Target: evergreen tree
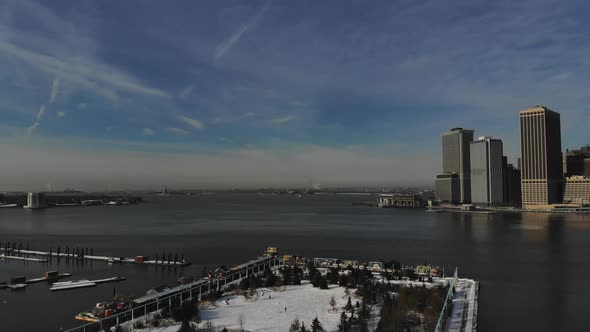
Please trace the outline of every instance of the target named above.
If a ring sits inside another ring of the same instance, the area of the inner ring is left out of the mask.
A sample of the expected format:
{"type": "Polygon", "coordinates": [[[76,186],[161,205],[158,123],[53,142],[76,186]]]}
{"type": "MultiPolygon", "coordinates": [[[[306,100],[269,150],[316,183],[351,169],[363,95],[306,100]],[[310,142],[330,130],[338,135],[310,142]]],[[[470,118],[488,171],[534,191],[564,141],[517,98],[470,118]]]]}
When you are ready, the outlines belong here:
{"type": "Polygon", "coordinates": [[[319,288],[322,289],[328,289],[328,284],[325,278],[324,277],[320,277],[319,288]]]}
{"type": "Polygon", "coordinates": [[[351,301],[351,297],[348,297],[348,299],[347,303],[345,307],[346,310],[349,311],[353,309],[352,303],[351,301]]]}
{"type": "Polygon", "coordinates": [[[332,308],[333,311],[335,311],[336,302],[334,296],[332,296],[329,303],[332,308]]]}
{"type": "Polygon", "coordinates": [[[346,315],[344,311],[341,314],[340,321],[338,325],[338,331],[341,332],[345,332],[349,331],[349,323],[346,315]]]}
{"type": "Polygon", "coordinates": [[[301,324],[300,332],[307,332],[307,330],[303,321],[301,324]]]}
{"type": "Polygon", "coordinates": [[[292,323],[290,327],[289,332],[299,332],[301,325],[300,327],[300,323],[299,319],[296,318],[292,323]]]}
{"type": "Polygon", "coordinates": [[[311,332],[323,332],[324,330],[322,325],[316,316],[312,322],[311,327],[311,332]]]}

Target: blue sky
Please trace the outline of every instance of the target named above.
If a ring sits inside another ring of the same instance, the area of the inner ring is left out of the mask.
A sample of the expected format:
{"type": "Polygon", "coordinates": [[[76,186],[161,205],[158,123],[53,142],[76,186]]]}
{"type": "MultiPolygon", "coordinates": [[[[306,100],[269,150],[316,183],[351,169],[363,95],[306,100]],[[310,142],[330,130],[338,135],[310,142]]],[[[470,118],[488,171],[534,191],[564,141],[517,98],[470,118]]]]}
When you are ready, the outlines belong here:
{"type": "Polygon", "coordinates": [[[386,185],[412,183],[429,184],[440,167],[440,132],[459,126],[475,129],[477,134],[503,138],[506,153],[513,160],[518,154],[518,111],[540,103],[562,113],[563,150],[589,143],[590,27],[587,18],[590,6],[586,1],[405,1],[178,1],[48,1],[10,0],[0,3],[0,136],[3,159],[1,187],[19,189],[45,187],[48,182],[54,187],[147,188],[166,183],[179,187],[221,186],[294,185],[316,182],[325,185],[349,184],[386,185]]]}

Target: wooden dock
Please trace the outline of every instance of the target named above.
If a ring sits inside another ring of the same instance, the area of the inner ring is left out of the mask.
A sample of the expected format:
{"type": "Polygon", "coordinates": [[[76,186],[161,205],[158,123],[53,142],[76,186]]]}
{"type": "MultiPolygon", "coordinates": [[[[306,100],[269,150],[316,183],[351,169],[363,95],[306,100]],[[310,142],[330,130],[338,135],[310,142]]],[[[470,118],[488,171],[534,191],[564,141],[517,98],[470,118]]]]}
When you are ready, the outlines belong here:
{"type": "Polygon", "coordinates": [[[60,258],[78,260],[103,261],[109,263],[129,263],[141,265],[155,265],[180,267],[190,265],[190,262],[184,260],[180,261],[162,260],[144,260],[138,261],[134,258],[108,256],[86,255],[76,255],[72,253],[56,252],[47,252],[43,251],[0,248],[0,252],[4,252],[0,255],[0,259],[4,258],[8,259],[38,262],[44,263],[45,262],[52,258],[60,258]],[[42,257],[40,258],[32,258],[27,256],[42,257]]]}

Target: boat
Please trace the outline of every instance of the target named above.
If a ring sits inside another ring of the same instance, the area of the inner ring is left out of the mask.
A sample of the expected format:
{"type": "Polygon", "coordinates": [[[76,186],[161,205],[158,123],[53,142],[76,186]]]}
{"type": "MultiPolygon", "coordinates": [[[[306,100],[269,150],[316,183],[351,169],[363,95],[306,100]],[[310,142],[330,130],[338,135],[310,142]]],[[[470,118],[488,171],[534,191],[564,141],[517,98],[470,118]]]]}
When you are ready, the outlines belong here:
{"type": "Polygon", "coordinates": [[[89,280],[79,280],[77,281],[70,281],[53,283],[52,287],[49,289],[52,291],[64,290],[73,289],[79,288],[92,287],[96,286],[96,283],[89,280]]]}
{"type": "Polygon", "coordinates": [[[82,312],[75,316],[75,319],[80,321],[91,322],[96,322],[100,320],[100,318],[96,316],[89,312],[82,312]]]}
{"type": "Polygon", "coordinates": [[[10,284],[6,286],[12,290],[20,290],[25,288],[26,286],[27,288],[27,284],[19,283],[15,284],[10,284]]]}

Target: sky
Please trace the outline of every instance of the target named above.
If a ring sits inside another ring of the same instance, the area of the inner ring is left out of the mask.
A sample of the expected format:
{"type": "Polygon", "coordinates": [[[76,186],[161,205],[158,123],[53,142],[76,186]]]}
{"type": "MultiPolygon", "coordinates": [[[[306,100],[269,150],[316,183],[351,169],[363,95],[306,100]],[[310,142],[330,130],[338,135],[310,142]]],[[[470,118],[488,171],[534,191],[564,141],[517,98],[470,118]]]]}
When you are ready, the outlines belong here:
{"type": "Polygon", "coordinates": [[[0,4],[0,190],[97,189],[101,190],[162,188],[226,188],[308,186],[361,186],[432,185],[435,174],[441,170],[441,133],[453,127],[474,128],[476,136],[492,136],[503,139],[505,153],[513,163],[519,153],[518,111],[540,103],[562,114],[562,150],[590,144],[590,37],[589,2],[533,0],[513,1],[446,0],[356,1],[338,0],[312,1],[261,0],[223,1],[114,1],[58,0],[54,1],[4,0],[0,4]]]}

